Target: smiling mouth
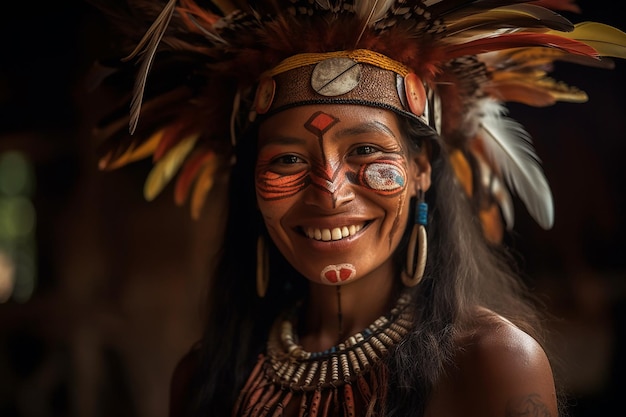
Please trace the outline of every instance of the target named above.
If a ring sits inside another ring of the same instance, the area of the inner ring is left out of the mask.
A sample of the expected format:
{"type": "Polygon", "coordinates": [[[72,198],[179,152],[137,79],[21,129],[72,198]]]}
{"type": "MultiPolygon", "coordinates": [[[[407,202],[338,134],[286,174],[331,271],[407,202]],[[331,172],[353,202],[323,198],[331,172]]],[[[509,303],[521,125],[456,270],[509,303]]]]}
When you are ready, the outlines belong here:
{"type": "Polygon", "coordinates": [[[352,236],[356,234],[365,227],[365,223],[350,225],[341,227],[331,228],[333,229],[325,228],[320,228],[308,227],[304,229],[305,235],[311,239],[322,241],[335,241],[343,239],[352,236]]]}

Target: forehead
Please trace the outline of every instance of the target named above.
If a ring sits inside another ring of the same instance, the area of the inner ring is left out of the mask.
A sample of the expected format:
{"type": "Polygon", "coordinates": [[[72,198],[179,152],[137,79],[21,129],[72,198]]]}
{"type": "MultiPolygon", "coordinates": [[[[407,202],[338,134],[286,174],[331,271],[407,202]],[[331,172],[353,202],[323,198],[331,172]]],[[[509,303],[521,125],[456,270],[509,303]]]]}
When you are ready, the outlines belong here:
{"type": "Polygon", "coordinates": [[[331,130],[335,135],[339,132],[344,135],[367,133],[378,131],[387,135],[400,139],[402,135],[396,114],[387,110],[357,105],[343,105],[334,104],[330,105],[309,105],[296,107],[282,111],[269,117],[260,124],[259,131],[260,140],[271,136],[296,134],[308,132],[315,136],[322,136],[331,130]]]}

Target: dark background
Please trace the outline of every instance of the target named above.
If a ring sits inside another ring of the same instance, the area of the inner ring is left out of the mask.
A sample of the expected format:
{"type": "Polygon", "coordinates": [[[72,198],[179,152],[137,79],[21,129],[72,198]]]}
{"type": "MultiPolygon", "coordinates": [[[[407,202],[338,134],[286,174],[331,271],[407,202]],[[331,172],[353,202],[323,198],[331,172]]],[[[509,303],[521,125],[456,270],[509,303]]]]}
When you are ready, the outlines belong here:
{"type": "MultiPolygon", "coordinates": [[[[164,417],[167,413],[167,384],[174,363],[198,336],[201,313],[200,304],[220,224],[221,206],[208,207],[201,221],[191,221],[187,207],[174,207],[170,188],[150,204],[142,199],[142,185],[149,166],[143,162],[106,174],[97,170],[96,145],[89,137],[89,128],[115,98],[102,93],[86,93],[83,78],[94,59],[110,46],[111,38],[101,17],[83,1],[34,1],[2,6],[0,33],[0,153],[17,150],[30,162],[33,184],[28,195],[37,214],[31,255],[36,279],[33,293],[25,299],[10,298],[0,305],[0,417],[63,416],[97,417],[102,416],[164,417]]],[[[625,375],[626,263],[625,250],[626,61],[616,60],[616,69],[606,70],[558,64],[554,76],[586,91],[591,98],[587,104],[562,103],[541,109],[511,106],[511,115],[524,124],[533,137],[555,197],[556,224],[549,232],[536,227],[522,206],[517,207],[515,233],[509,238],[530,281],[557,319],[549,323],[565,370],[561,377],[570,394],[570,415],[576,417],[615,415],[625,375]]],[[[596,20],[626,29],[619,2],[580,0],[585,20],[596,20]]]]}

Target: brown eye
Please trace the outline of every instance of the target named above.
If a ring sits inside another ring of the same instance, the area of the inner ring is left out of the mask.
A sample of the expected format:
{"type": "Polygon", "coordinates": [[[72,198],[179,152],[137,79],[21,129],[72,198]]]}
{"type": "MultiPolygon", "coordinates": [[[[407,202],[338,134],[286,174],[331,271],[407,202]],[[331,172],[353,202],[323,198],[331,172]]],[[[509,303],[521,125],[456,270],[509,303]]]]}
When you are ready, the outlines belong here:
{"type": "Polygon", "coordinates": [[[379,152],[379,149],[373,146],[369,145],[362,145],[364,146],[359,146],[355,148],[354,153],[356,155],[369,155],[374,153],[379,152]]]}
{"type": "Polygon", "coordinates": [[[304,160],[295,155],[284,155],[274,159],[274,161],[273,162],[277,164],[291,165],[293,164],[304,163],[304,160]]]}

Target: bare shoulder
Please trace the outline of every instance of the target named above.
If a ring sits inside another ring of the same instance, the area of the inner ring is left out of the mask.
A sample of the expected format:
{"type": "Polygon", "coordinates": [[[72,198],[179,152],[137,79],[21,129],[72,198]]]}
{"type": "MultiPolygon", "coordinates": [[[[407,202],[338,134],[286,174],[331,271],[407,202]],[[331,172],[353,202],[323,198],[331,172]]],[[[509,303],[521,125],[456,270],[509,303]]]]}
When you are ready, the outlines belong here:
{"type": "Polygon", "coordinates": [[[541,417],[558,417],[557,402],[553,374],[546,352],[536,340],[506,319],[488,310],[481,309],[473,326],[457,338],[458,351],[453,364],[449,367],[447,376],[440,386],[436,387],[433,397],[431,415],[498,417],[536,416],[541,417]],[[452,398],[455,398],[454,405],[450,405],[452,398]]]}

